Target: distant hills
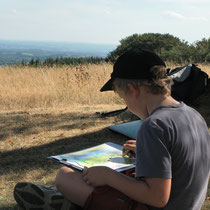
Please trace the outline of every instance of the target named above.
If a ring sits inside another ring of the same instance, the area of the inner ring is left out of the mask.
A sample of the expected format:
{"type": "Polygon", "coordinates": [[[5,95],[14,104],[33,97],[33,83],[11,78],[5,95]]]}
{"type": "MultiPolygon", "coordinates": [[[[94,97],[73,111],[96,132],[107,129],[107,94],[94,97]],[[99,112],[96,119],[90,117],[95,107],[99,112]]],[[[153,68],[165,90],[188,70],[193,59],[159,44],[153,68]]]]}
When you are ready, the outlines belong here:
{"type": "Polygon", "coordinates": [[[79,43],[59,42],[36,41],[16,41],[4,40],[0,40],[0,65],[5,65],[20,64],[23,59],[27,62],[31,60],[31,58],[37,59],[38,57],[43,62],[46,58],[69,57],[107,57],[108,53],[112,51],[117,47],[116,45],[106,44],[79,43]]]}

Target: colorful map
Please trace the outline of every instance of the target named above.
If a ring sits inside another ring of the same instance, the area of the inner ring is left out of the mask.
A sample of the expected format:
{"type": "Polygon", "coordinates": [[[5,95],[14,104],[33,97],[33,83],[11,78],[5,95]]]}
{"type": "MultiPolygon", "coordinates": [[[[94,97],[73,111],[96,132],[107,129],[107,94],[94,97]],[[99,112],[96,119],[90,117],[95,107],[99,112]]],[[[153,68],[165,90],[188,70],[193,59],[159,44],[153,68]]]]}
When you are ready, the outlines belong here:
{"type": "Polygon", "coordinates": [[[116,170],[120,170],[125,167],[134,167],[135,161],[135,159],[133,159],[126,157],[122,157],[122,146],[109,142],[97,146],[86,149],[76,152],[59,155],[55,156],[50,156],[55,159],[56,159],[60,162],[73,167],[81,168],[81,171],[84,167],[101,166],[106,166],[116,170]]]}

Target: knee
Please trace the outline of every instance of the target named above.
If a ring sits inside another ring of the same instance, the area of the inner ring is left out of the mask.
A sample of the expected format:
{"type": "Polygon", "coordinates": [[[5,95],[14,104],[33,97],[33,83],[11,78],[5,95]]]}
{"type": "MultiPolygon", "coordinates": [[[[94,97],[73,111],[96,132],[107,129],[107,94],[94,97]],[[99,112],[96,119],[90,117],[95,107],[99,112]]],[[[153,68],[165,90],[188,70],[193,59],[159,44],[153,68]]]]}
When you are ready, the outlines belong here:
{"type": "Polygon", "coordinates": [[[73,170],[69,168],[64,166],[65,167],[60,168],[57,173],[55,180],[55,184],[56,188],[60,191],[61,189],[65,184],[67,175],[71,172],[73,172],[73,170]]]}

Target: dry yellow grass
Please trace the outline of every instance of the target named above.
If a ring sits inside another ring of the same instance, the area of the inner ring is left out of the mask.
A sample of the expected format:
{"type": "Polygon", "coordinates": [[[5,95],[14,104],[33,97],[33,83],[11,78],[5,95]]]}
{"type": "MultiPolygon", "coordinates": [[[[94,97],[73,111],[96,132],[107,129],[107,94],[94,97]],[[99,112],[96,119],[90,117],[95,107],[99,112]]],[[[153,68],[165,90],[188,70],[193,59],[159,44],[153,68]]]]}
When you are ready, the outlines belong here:
{"type": "MultiPolygon", "coordinates": [[[[110,141],[120,144],[124,143],[127,137],[108,131],[107,126],[124,122],[135,120],[135,116],[128,112],[109,118],[101,118],[97,112],[111,111],[116,109],[125,108],[120,99],[113,93],[100,93],[100,88],[109,77],[112,70],[112,64],[101,64],[99,65],[88,65],[75,67],[47,68],[38,68],[0,67],[0,129],[0,210],[17,209],[13,197],[13,189],[16,183],[22,181],[28,181],[45,185],[53,185],[56,172],[60,166],[58,164],[47,162],[46,157],[53,155],[74,151],[105,142],[110,141]]],[[[210,100],[209,93],[201,98],[196,109],[202,113],[206,120],[210,131],[210,112],[209,108],[210,100]]],[[[202,69],[210,75],[210,65],[199,65],[202,69]]],[[[202,210],[206,210],[210,208],[210,201],[206,201],[202,210]]],[[[208,198],[210,195],[210,187],[208,190],[208,198]]]]}
{"type": "MultiPolygon", "coordinates": [[[[1,101],[0,106],[1,110],[22,109],[42,107],[63,107],[67,105],[84,104],[111,104],[122,103],[114,93],[110,92],[101,95],[100,90],[105,81],[107,81],[112,71],[112,65],[106,63],[98,65],[83,65],[75,67],[64,66],[64,67],[41,68],[23,67],[0,67],[0,97],[1,101]]],[[[210,75],[210,65],[199,65],[199,66],[210,75]]]]}
{"type": "Polygon", "coordinates": [[[52,107],[63,106],[71,104],[108,104],[116,103],[118,100],[114,93],[101,94],[99,90],[108,79],[112,70],[112,64],[105,64],[98,65],[86,65],[75,67],[68,67],[70,66],[51,68],[36,68],[26,67],[22,68],[18,67],[0,67],[0,97],[1,101],[0,108],[4,110],[41,107],[52,107]]]}
{"type": "Polygon", "coordinates": [[[200,64],[197,66],[199,67],[209,75],[210,78],[210,64],[206,65],[200,64]]]}

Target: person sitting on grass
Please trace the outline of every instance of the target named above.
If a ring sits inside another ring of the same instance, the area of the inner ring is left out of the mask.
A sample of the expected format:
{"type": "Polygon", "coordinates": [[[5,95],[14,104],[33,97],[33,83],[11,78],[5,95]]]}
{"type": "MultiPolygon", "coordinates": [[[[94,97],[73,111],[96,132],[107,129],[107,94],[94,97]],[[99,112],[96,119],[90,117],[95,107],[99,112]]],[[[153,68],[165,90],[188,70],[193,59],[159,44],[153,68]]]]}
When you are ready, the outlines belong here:
{"type": "MultiPolygon", "coordinates": [[[[125,149],[129,149],[135,152],[136,160],[135,177],[126,175],[115,171],[107,167],[99,166],[84,169],[82,173],[67,167],[62,167],[58,172],[55,181],[56,187],[66,200],[71,201],[84,209],[93,210],[132,209],[139,210],[148,209],[152,210],[156,209],[173,210],[177,209],[190,210],[200,210],[206,195],[210,170],[210,137],[206,123],[202,116],[195,110],[184,103],[177,101],[171,97],[170,92],[172,83],[172,79],[166,73],[166,65],[159,56],[150,51],[138,48],[128,51],[119,57],[115,63],[110,80],[102,87],[101,91],[113,90],[124,100],[129,110],[144,121],[139,130],[136,141],[128,141],[124,146],[125,149]]],[[[22,191],[17,185],[14,192],[22,191]]],[[[19,198],[23,198],[21,201],[25,200],[19,192],[19,198]]]]}

